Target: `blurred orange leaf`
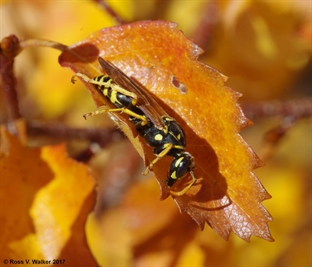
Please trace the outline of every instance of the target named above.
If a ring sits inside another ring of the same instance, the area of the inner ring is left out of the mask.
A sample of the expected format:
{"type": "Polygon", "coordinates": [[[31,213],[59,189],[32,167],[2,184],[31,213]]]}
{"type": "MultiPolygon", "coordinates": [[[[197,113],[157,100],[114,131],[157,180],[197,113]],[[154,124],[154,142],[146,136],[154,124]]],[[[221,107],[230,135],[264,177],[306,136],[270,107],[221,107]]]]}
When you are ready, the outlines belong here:
{"type": "MultiPolygon", "coordinates": [[[[194,245],[199,229],[195,222],[189,218],[187,214],[180,214],[172,201],[157,202],[158,189],[154,184],[153,179],[147,179],[132,187],[127,193],[123,203],[123,207],[124,213],[127,217],[127,225],[133,236],[132,247],[135,263],[134,265],[141,266],[148,266],[152,265],[163,266],[177,266],[177,260],[181,261],[181,266],[189,266],[188,260],[183,257],[188,258],[189,254],[185,254],[188,247],[194,245]]],[[[192,255],[193,265],[197,266],[196,264],[199,260],[197,256],[192,255]]]]}
{"type": "Polygon", "coordinates": [[[95,182],[87,167],[67,157],[65,145],[48,146],[41,148],[31,148],[20,143],[18,139],[11,135],[2,126],[1,131],[1,156],[0,160],[1,182],[0,200],[1,206],[1,251],[7,258],[18,259],[46,259],[51,264],[54,259],[64,259],[63,266],[80,266],[95,265],[95,262],[85,242],[84,229],[85,220],[94,204],[93,190],[95,182]],[[83,260],[76,257],[77,253],[84,254],[83,260]]]}
{"type": "Polygon", "coordinates": [[[17,251],[13,252],[9,248],[11,243],[15,241],[20,240],[28,234],[34,233],[33,224],[29,212],[35,197],[37,191],[50,182],[53,178],[53,174],[46,163],[40,158],[40,149],[36,148],[29,148],[21,144],[16,138],[11,135],[1,126],[1,156],[0,160],[1,184],[0,192],[1,214],[1,251],[5,253],[2,255],[19,256],[17,251]],[[10,228],[14,225],[14,231],[10,228]]]}
{"type": "MultiPolygon", "coordinates": [[[[62,66],[71,68],[75,72],[81,72],[90,77],[94,77],[103,73],[97,61],[99,56],[109,60],[129,76],[133,76],[153,94],[157,96],[157,100],[170,116],[176,119],[185,131],[187,142],[186,150],[194,156],[196,165],[194,172],[198,180],[194,186],[184,195],[179,197],[173,197],[181,212],[187,212],[203,229],[206,222],[224,238],[228,238],[231,230],[243,239],[249,241],[251,234],[272,241],[267,224],[271,217],[260,202],[270,197],[251,170],[263,164],[237,132],[251,124],[245,117],[237,103],[240,94],[223,85],[227,78],[214,69],[196,60],[203,51],[183,35],[181,31],[177,30],[175,23],[163,21],[144,21],[131,24],[102,29],[101,31],[94,33],[84,40],[72,46],[61,54],[59,61],[62,66]]],[[[136,132],[125,114],[109,114],[129,138],[144,159],[146,165],[155,158],[150,147],[145,144],[142,138],[137,136],[136,132]]],[[[162,181],[166,178],[171,158],[164,158],[152,168],[161,189],[161,199],[167,198],[170,194],[169,190],[162,181]]],[[[104,97],[90,84],[86,84],[94,99],[97,106],[111,106],[104,97]]],[[[179,191],[190,181],[191,177],[182,180],[175,185],[174,190],[179,191]]]]}

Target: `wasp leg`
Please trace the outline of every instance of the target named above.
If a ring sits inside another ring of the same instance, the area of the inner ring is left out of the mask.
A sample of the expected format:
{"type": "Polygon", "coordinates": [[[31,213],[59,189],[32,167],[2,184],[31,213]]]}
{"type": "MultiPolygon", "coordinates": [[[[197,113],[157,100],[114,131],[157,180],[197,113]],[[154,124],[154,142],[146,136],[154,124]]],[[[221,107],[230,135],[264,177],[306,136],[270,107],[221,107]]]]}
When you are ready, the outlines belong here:
{"type": "MultiPolygon", "coordinates": [[[[92,84],[102,86],[107,86],[108,88],[112,84],[101,81],[97,81],[88,77],[88,76],[79,72],[78,72],[71,78],[72,83],[75,83],[75,77],[79,77],[86,82],[92,84]]],[[[130,97],[134,99],[133,105],[135,106],[137,102],[137,98],[138,98],[136,94],[128,91],[128,90],[125,89],[116,84],[114,84],[112,89],[122,94],[130,97]]]]}
{"type": "Polygon", "coordinates": [[[180,191],[174,191],[170,190],[170,194],[174,196],[181,196],[185,194],[193,185],[196,181],[196,177],[194,175],[193,171],[190,171],[190,173],[192,177],[193,181],[192,179],[192,182],[183,189],[180,191]]]}
{"type": "Polygon", "coordinates": [[[164,144],[168,146],[158,154],[157,153],[157,157],[149,164],[149,167],[148,165],[143,173],[143,175],[147,175],[151,169],[152,169],[154,164],[155,164],[162,158],[167,155],[169,151],[173,148],[174,145],[170,143],[166,144],[164,144]]]}
{"type": "Polygon", "coordinates": [[[133,99],[132,104],[134,107],[137,103],[137,98],[138,98],[136,94],[128,91],[129,90],[124,89],[118,85],[116,84],[115,83],[112,87],[112,89],[126,96],[128,96],[132,98],[133,99]]]}
{"type": "Polygon", "coordinates": [[[88,118],[86,117],[91,117],[107,112],[117,112],[124,113],[130,116],[138,119],[142,121],[141,124],[143,126],[149,123],[146,117],[138,114],[126,108],[104,109],[106,108],[104,106],[100,106],[98,109],[92,112],[87,113],[82,116],[86,119],[88,118]]]}

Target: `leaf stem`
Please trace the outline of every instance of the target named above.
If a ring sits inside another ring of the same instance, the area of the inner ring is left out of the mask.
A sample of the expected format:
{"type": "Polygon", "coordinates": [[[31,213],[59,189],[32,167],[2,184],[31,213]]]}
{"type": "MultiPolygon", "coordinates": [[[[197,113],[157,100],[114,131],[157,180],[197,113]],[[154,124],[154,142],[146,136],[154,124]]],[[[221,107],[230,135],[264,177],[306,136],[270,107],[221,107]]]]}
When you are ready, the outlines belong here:
{"type": "Polygon", "coordinates": [[[14,35],[9,35],[1,40],[0,49],[0,74],[2,79],[4,94],[8,108],[8,120],[13,121],[18,119],[22,117],[19,110],[18,99],[16,88],[16,79],[14,73],[14,60],[17,55],[25,48],[30,47],[36,47],[38,46],[54,48],[58,50],[63,51],[68,47],[60,43],[47,40],[35,39],[30,39],[21,41],[14,35]]]}
{"type": "Polygon", "coordinates": [[[69,48],[67,46],[60,43],[48,40],[40,39],[26,39],[28,40],[24,40],[20,41],[20,46],[21,48],[36,47],[48,47],[56,49],[62,52],[69,48]]]}

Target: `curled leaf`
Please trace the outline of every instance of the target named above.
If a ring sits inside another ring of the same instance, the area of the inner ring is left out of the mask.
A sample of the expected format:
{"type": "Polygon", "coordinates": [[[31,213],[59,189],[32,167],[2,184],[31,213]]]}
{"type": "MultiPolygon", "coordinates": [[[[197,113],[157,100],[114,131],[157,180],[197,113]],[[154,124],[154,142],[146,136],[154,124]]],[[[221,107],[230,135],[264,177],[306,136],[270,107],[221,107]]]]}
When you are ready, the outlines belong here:
{"type": "MultiPolygon", "coordinates": [[[[194,171],[197,181],[183,196],[173,197],[181,212],[187,212],[203,229],[206,222],[218,233],[224,238],[228,238],[230,231],[234,232],[244,240],[249,240],[252,234],[263,238],[272,241],[267,224],[271,218],[260,202],[270,197],[251,170],[263,164],[253,151],[237,132],[251,124],[245,116],[237,103],[240,94],[225,86],[226,77],[214,69],[198,61],[197,57],[202,53],[201,49],[184,36],[182,32],[176,29],[177,24],[164,21],[143,21],[104,29],[94,33],[84,40],[72,46],[61,54],[59,61],[62,66],[71,68],[75,72],[81,72],[92,78],[103,73],[96,58],[101,57],[110,61],[128,75],[132,76],[142,84],[149,92],[157,97],[158,104],[172,117],[177,120],[185,132],[187,141],[186,150],[194,156],[196,165],[194,171]]],[[[137,133],[125,114],[113,113],[112,117],[129,138],[145,161],[146,166],[155,158],[151,149],[137,133]]],[[[165,199],[170,195],[170,191],[163,182],[167,177],[167,171],[173,158],[165,157],[152,168],[161,189],[161,199],[165,199]]],[[[110,103],[91,84],[86,84],[97,106],[111,107],[110,103]]],[[[173,190],[178,191],[184,188],[192,179],[188,176],[175,184],[173,190]]]]}

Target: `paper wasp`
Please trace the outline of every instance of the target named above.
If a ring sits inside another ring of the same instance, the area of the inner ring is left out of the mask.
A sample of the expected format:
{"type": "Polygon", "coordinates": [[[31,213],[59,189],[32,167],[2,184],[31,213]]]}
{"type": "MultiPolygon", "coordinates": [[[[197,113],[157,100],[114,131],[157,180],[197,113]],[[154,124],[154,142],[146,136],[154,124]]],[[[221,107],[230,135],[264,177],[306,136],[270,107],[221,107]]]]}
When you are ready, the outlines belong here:
{"type": "Polygon", "coordinates": [[[181,196],[195,183],[196,179],[193,172],[194,162],[192,155],[185,151],[186,141],[184,132],[180,125],[164,111],[151,94],[133,77],[129,77],[118,68],[110,62],[98,57],[99,62],[106,74],[91,78],[81,73],[76,73],[72,80],[74,83],[74,77],[76,76],[89,83],[94,85],[114,106],[114,108],[104,109],[100,107],[95,111],[85,114],[84,117],[94,116],[106,112],[121,112],[128,115],[129,119],[136,129],[139,135],[141,135],[149,146],[154,147],[153,152],[156,156],[143,173],[145,175],[152,169],[153,165],[157,163],[160,159],[166,156],[171,156],[174,158],[170,166],[168,176],[166,182],[169,188],[178,180],[184,178],[189,172],[192,178],[192,182],[180,191],[169,191],[173,196],[181,196]]]}

